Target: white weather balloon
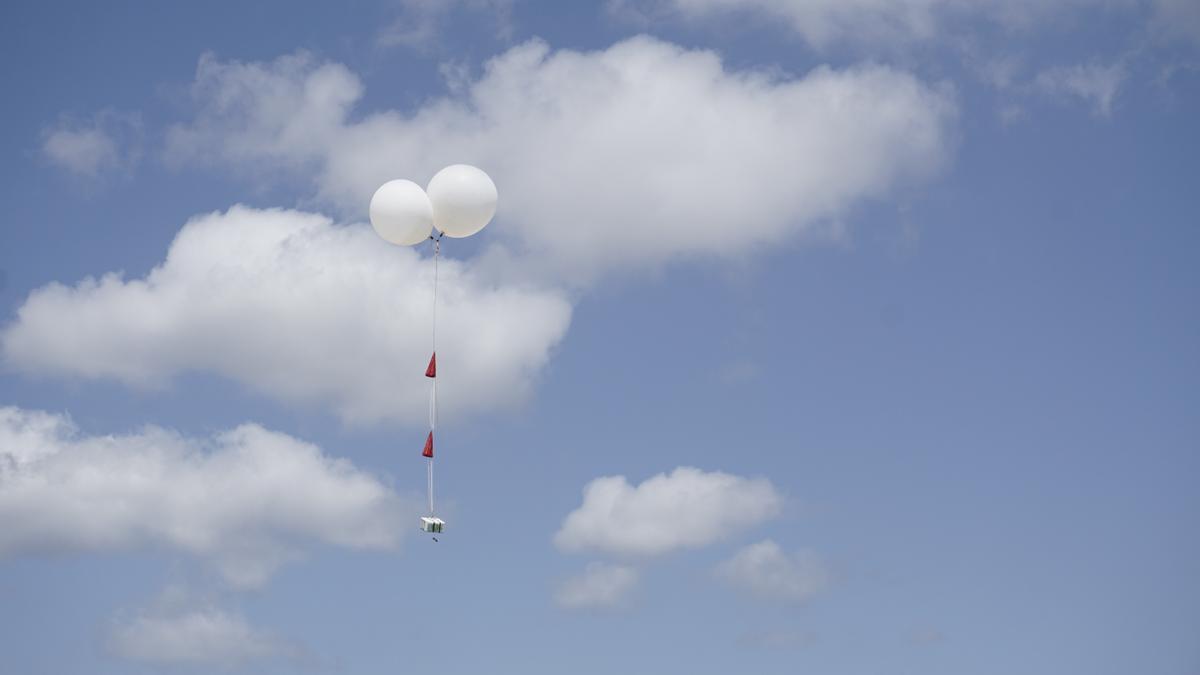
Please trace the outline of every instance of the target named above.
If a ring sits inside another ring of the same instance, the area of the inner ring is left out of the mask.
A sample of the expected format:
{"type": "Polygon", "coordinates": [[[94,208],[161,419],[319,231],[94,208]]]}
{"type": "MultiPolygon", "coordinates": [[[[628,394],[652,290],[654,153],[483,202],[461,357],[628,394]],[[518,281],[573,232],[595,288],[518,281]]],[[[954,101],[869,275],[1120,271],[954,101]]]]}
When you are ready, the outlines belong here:
{"type": "Polygon", "coordinates": [[[461,164],[445,167],[433,177],[428,185],[427,192],[432,205],[434,226],[449,237],[462,238],[475,234],[484,228],[494,215],[498,196],[496,186],[485,172],[473,166],[461,164]]]}
{"type": "Polygon", "coordinates": [[[409,180],[398,179],[387,182],[376,191],[371,200],[369,209],[371,224],[380,237],[393,244],[411,246],[422,242],[431,235],[433,222],[433,211],[429,197],[421,187],[409,180]]]}

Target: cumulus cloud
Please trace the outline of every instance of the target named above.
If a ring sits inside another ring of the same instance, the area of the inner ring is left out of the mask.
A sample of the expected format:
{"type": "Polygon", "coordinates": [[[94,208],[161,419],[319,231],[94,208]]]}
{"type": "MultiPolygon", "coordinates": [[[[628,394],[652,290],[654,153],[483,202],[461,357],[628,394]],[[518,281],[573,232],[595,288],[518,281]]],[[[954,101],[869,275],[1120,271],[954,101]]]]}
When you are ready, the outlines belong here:
{"type": "MultiPolygon", "coordinates": [[[[535,40],[490,60],[483,73],[413,111],[354,115],[364,85],[348,68],[298,53],[263,64],[201,59],[193,88],[197,115],[167,132],[168,161],[230,167],[253,179],[310,181],[317,200],[360,216],[378,184],[400,175],[423,180],[448,163],[470,162],[488,169],[501,188],[500,215],[483,239],[496,244],[469,268],[449,260],[444,267],[445,308],[439,348],[446,355],[444,412],[488,410],[523,399],[569,323],[571,310],[562,281],[583,283],[612,268],[642,268],[685,256],[739,256],[763,243],[828,233],[857,203],[930,175],[946,161],[956,113],[952,92],[887,67],[819,68],[800,78],[726,69],[717,55],[640,36],[598,52],[554,51],[535,40]]],[[[182,229],[163,263],[140,279],[112,273],[70,285],[52,284],[33,292],[0,337],[6,367],[28,373],[115,380],[153,388],[186,371],[212,371],[280,400],[329,404],[346,421],[421,420],[427,390],[412,363],[427,359],[428,269],[414,252],[384,248],[365,227],[337,227],[318,214],[239,208],[196,218],[182,229]]]]}
{"type": "MultiPolygon", "coordinates": [[[[387,246],[366,225],[337,226],[324,216],[288,210],[259,210],[238,206],[192,219],[179,231],[163,262],[142,278],[126,279],[120,272],[83,280],[73,286],[54,283],[33,291],[0,335],[0,346],[6,366],[21,372],[87,378],[110,378],[136,386],[157,387],[186,371],[212,371],[281,401],[326,404],[351,423],[393,420],[416,424],[424,419],[429,388],[423,374],[430,347],[432,265],[414,250],[387,246]]],[[[499,286],[477,276],[458,261],[445,258],[439,267],[439,351],[442,410],[450,415],[509,406],[523,398],[570,322],[571,306],[562,293],[515,286],[499,286]]]]}
{"type": "Polygon", "coordinates": [[[559,549],[567,552],[594,551],[623,556],[655,556],[681,549],[702,547],[775,517],[782,508],[783,499],[768,479],[746,478],[721,472],[706,472],[690,467],[679,467],[669,474],[658,474],[633,487],[623,475],[596,478],[584,488],[582,505],[567,516],[553,540],[559,549]]]}
{"type": "Polygon", "coordinates": [[[565,580],[557,589],[554,598],[558,605],[566,609],[611,608],[622,605],[636,585],[639,577],[638,571],[630,566],[595,562],[589,564],[580,575],[565,580]]]}
{"type": "Polygon", "coordinates": [[[1036,85],[1042,92],[1056,96],[1064,96],[1080,98],[1092,105],[1096,114],[1106,117],[1111,115],[1112,105],[1122,83],[1126,77],[1126,69],[1120,62],[1107,66],[1096,64],[1081,64],[1055,67],[1040,72],[1036,79],[1036,85]]]}
{"type": "Polygon", "coordinates": [[[828,574],[823,564],[814,553],[802,551],[789,555],[774,541],[768,539],[745,547],[728,560],[720,564],[717,569],[719,576],[732,585],[760,598],[797,603],[805,602],[827,586],[828,574]]]}
{"type": "Polygon", "coordinates": [[[143,548],[165,548],[191,554],[212,562],[228,582],[237,587],[255,587],[265,582],[278,566],[318,544],[360,549],[391,549],[397,546],[407,518],[417,508],[348,461],[325,455],[318,447],[250,423],[206,439],[192,439],[155,426],[121,436],[83,436],[67,416],[0,406],[0,522],[0,556],[40,552],[91,551],[97,552],[143,548]]]}
{"type": "Polygon", "coordinates": [[[158,666],[215,666],[229,668],[297,654],[297,648],[268,632],[251,626],[242,616],[213,607],[202,607],[192,609],[144,613],[130,619],[114,622],[108,637],[108,648],[115,654],[126,659],[158,666]]]}
{"type": "Polygon", "coordinates": [[[857,204],[928,177],[942,167],[950,154],[956,111],[953,92],[889,67],[818,68],[801,77],[728,69],[714,52],[687,49],[649,37],[637,37],[596,52],[553,50],[535,39],[489,60],[479,77],[459,82],[449,95],[431,100],[410,113],[392,111],[351,115],[364,90],[360,79],[343,66],[298,54],[267,63],[222,62],[209,55],[200,61],[193,90],[198,112],[193,120],[170,129],[167,154],[173,162],[227,165],[264,180],[309,179],[317,200],[360,215],[379,183],[401,176],[423,181],[447,163],[464,162],[480,165],[493,176],[501,192],[499,220],[489,236],[510,246],[524,268],[539,264],[571,280],[585,280],[614,267],[644,267],[682,256],[737,256],[768,242],[825,231],[857,204]]]}
{"type": "Polygon", "coordinates": [[[42,154],[52,164],[69,172],[92,179],[128,171],[140,158],[141,120],[137,115],[104,109],[85,120],[62,118],[52,127],[43,129],[42,154]]]}

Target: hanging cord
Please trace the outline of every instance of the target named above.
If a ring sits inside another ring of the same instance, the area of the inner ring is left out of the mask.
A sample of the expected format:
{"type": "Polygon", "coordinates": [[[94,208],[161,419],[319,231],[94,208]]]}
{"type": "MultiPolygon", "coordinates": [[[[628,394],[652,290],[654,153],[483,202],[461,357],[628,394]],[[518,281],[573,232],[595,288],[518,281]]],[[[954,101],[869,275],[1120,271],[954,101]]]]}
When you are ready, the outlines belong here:
{"type": "MultiPolygon", "coordinates": [[[[437,317],[438,275],[438,263],[440,255],[440,240],[442,235],[438,233],[437,237],[431,236],[433,242],[433,295],[432,318],[432,343],[434,358],[436,360],[437,317]]],[[[432,435],[436,430],[437,422],[437,376],[431,378],[430,419],[430,431],[432,435]]],[[[431,517],[435,516],[434,503],[433,476],[433,463],[434,459],[431,455],[427,460],[427,484],[429,511],[431,517]]]]}
{"type": "Polygon", "coordinates": [[[430,237],[434,242],[433,263],[433,297],[432,320],[432,340],[435,353],[436,353],[437,321],[438,270],[438,262],[440,255],[440,240],[442,235],[440,233],[436,238],[430,237]]]}

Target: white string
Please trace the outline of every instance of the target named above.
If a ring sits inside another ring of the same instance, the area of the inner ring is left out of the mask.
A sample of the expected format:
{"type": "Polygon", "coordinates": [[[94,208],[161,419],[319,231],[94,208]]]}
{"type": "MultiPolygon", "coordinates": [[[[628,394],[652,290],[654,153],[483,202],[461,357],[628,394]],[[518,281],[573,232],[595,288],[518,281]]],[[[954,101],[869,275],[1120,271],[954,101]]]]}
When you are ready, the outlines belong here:
{"type": "Polygon", "coordinates": [[[434,240],[433,269],[434,267],[433,290],[432,327],[432,340],[434,348],[436,354],[437,320],[437,306],[438,284],[438,261],[440,254],[440,238],[434,240]]]}
{"type": "MultiPolygon", "coordinates": [[[[433,296],[432,319],[432,342],[433,350],[431,358],[436,364],[437,311],[438,281],[438,261],[440,254],[440,238],[434,238],[433,267],[433,296]]],[[[437,421],[437,378],[435,373],[431,385],[430,412],[430,433],[432,434],[436,431],[437,421]]],[[[427,458],[427,487],[430,517],[434,516],[433,467],[433,456],[427,458]]]]}
{"type": "Polygon", "coordinates": [[[433,382],[430,392],[429,405],[429,423],[430,431],[436,431],[436,378],[432,378],[433,382]]]}

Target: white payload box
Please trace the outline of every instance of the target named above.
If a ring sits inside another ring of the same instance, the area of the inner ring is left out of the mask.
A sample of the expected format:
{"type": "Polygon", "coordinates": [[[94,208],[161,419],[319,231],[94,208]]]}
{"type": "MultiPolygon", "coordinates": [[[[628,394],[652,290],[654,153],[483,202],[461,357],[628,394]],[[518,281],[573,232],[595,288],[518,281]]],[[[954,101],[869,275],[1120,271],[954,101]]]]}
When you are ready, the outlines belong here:
{"type": "Polygon", "coordinates": [[[435,517],[420,517],[422,532],[435,534],[443,532],[444,522],[442,519],[435,517]]]}

